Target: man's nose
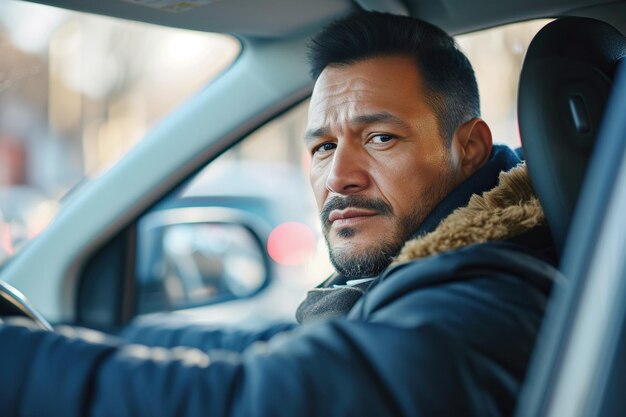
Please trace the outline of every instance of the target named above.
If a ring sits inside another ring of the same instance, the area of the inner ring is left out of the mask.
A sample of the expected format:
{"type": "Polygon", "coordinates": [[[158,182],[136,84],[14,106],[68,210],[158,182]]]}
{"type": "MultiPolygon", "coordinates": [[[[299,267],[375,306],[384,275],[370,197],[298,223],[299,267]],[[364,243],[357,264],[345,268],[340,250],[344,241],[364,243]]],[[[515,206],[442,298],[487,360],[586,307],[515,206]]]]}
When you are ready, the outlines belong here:
{"type": "Polygon", "coordinates": [[[360,150],[354,147],[338,145],[334,152],[331,167],[326,182],[326,188],[330,191],[337,194],[352,194],[357,193],[368,187],[369,183],[369,177],[367,171],[367,163],[366,159],[360,150]]]}

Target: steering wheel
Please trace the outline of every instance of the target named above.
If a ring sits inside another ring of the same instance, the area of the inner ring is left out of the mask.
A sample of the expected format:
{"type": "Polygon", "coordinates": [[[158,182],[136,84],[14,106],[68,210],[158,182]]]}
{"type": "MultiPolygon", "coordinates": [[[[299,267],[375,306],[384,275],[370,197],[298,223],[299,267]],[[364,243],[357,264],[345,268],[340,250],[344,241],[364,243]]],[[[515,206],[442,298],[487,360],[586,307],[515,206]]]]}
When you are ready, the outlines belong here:
{"type": "Polygon", "coordinates": [[[0,323],[2,322],[2,318],[11,317],[24,317],[32,321],[40,329],[51,331],[54,330],[47,320],[36,310],[32,306],[24,296],[16,289],[5,282],[0,281],[0,323]]]}

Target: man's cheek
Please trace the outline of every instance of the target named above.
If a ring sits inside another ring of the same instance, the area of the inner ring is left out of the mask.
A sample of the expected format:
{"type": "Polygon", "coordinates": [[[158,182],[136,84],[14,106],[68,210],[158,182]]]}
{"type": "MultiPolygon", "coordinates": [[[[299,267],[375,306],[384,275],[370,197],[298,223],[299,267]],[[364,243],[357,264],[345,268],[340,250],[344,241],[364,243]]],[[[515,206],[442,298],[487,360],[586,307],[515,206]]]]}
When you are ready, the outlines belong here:
{"type": "Polygon", "coordinates": [[[327,189],[325,185],[325,177],[315,177],[311,174],[310,181],[311,187],[319,210],[321,211],[328,194],[327,189]]]}

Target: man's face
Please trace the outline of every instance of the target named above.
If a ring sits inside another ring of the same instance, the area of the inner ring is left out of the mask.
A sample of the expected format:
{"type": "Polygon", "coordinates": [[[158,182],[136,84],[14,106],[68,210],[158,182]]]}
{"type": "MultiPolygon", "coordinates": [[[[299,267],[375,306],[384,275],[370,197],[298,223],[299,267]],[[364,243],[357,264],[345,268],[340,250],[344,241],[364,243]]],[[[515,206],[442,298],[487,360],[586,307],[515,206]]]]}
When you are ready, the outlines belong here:
{"type": "Polygon", "coordinates": [[[306,140],[312,159],[310,179],[321,216],[324,234],[329,247],[331,260],[338,271],[349,277],[364,277],[376,275],[384,269],[435,206],[458,182],[450,152],[439,132],[436,116],[425,100],[422,83],[416,64],[408,57],[392,56],[368,59],[346,66],[329,66],[322,73],[316,82],[310,104],[306,140]]]}

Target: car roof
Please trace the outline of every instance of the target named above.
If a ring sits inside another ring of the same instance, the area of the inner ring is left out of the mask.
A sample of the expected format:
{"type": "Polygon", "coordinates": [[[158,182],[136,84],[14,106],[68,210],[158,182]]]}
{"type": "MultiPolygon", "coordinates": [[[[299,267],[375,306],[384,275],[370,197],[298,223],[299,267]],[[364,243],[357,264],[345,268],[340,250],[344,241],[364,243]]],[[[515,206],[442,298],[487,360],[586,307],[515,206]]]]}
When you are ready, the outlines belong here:
{"type": "Polygon", "coordinates": [[[25,0],[75,10],[168,26],[210,32],[230,33],[246,37],[276,38],[293,36],[312,31],[328,20],[359,8],[411,15],[428,21],[439,26],[451,34],[458,34],[511,22],[542,17],[555,17],[573,14],[589,15],[584,9],[602,9],[602,5],[621,3],[609,0],[509,0],[505,1],[485,0],[326,0],[195,0],[191,2],[182,2],[178,0],[118,0],[96,1],[74,0],[25,0]],[[179,3],[194,3],[193,9],[175,9],[179,3]]]}

